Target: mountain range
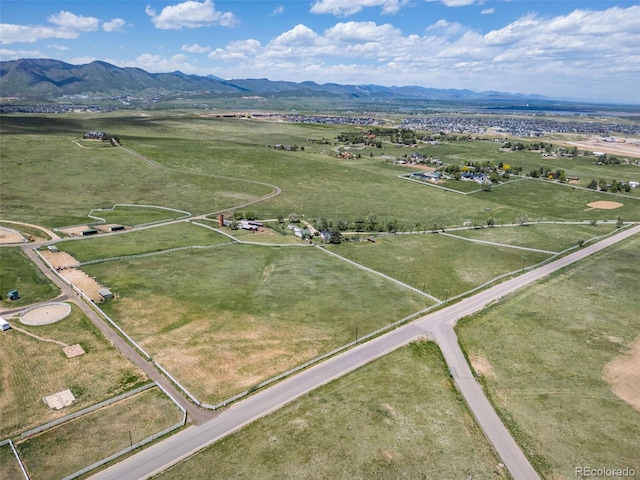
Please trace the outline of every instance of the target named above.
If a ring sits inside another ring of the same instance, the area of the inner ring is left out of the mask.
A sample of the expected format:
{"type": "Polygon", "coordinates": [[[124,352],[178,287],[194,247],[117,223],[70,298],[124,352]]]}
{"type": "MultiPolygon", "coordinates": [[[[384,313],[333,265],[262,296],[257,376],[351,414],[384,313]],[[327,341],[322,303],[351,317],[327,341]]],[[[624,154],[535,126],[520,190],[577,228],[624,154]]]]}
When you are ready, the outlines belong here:
{"type": "Polygon", "coordinates": [[[0,96],[29,100],[49,100],[65,96],[109,97],[126,96],[146,97],[163,96],[232,97],[251,95],[277,97],[327,97],[369,100],[407,100],[411,99],[449,101],[511,101],[546,100],[541,96],[522,95],[491,91],[479,92],[468,90],[425,88],[418,86],[390,87],[375,85],[344,85],[333,83],[318,84],[312,81],[301,82],[273,81],[266,79],[242,79],[226,80],[213,76],[190,75],[177,71],[169,73],[150,73],[142,69],[129,67],[121,68],[105,62],[97,61],[82,65],[74,65],[54,59],[21,59],[0,62],[0,96]]]}

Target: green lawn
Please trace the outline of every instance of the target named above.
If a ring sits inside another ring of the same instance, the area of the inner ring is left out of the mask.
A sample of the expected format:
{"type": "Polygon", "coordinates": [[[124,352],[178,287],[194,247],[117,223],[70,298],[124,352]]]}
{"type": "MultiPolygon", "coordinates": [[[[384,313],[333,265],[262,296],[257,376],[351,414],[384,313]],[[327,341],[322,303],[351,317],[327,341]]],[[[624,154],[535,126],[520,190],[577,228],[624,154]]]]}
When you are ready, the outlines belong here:
{"type": "Polygon", "coordinates": [[[482,377],[485,389],[502,417],[527,455],[545,478],[573,478],[575,466],[621,468],[628,467],[640,471],[640,412],[617,397],[603,378],[603,370],[608,363],[623,352],[640,333],[640,323],[637,308],[637,280],[640,276],[640,238],[633,238],[599,253],[560,273],[502,301],[497,305],[464,321],[457,329],[461,343],[471,357],[483,359],[492,371],[482,377]]]}
{"type": "Polygon", "coordinates": [[[342,378],[320,388],[218,442],[159,476],[162,480],[191,478],[232,479],[247,478],[278,479],[286,478],[421,479],[509,478],[497,465],[499,460],[453,387],[438,348],[432,343],[416,342],[371,363],[342,378]]]}

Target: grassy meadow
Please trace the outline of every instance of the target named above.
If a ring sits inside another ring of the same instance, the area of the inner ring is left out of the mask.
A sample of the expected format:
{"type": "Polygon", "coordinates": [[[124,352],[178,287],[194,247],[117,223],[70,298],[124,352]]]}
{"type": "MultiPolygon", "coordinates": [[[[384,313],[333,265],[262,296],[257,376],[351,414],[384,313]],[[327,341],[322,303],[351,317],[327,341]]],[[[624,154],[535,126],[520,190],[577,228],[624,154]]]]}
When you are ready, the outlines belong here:
{"type": "Polygon", "coordinates": [[[0,295],[0,308],[8,310],[29,305],[51,299],[60,294],[59,290],[29,259],[18,247],[1,247],[0,252],[0,295]],[[7,293],[15,288],[19,291],[20,299],[13,301],[8,300],[7,293]]]}
{"type": "Polygon", "coordinates": [[[339,478],[362,479],[378,478],[411,479],[510,478],[498,465],[499,460],[452,385],[438,347],[428,342],[415,342],[318,389],[218,442],[158,476],[161,480],[192,478],[228,479],[241,478],[281,479],[286,478],[339,478]]]}
{"type": "Polygon", "coordinates": [[[360,337],[433,304],[430,300],[324,253],[313,247],[275,247],[247,245],[230,245],[221,248],[201,250],[185,250],[162,255],[86,266],[85,270],[115,292],[117,299],[104,305],[105,311],[161,364],[202,401],[213,403],[223,400],[277,374],[353,340],[357,327],[360,337]]]}
{"type": "Polygon", "coordinates": [[[24,477],[20,468],[20,466],[9,444],[0,446],[0,478],[5,479],[20,479],[24,477]]]}
{"type": "Polygon", "coordinates": [[[183,416],[179,408],[158,388],[152,388],[29,438],[16,444],[17,449],[31,478],[46,480],[58,480],[78,471],[180,422],[183,416]]]}
{"type": "Polygon", "coordinates": [[[366,242],[350,242],[328,247],[347,258],[408,284],[444,301],[447,289],[449,297],[461,294],[481,285],[503,274],[520,270],[525,266],[533,265],[549,258],[549,254],[534,252],[470,242],[436,234],[415,234],[411,235],[392,235],[376,237],[376,243],[366,242]]]}
{"type": "MultiPolygon", "coordinates": [[[[133,203],[171,207],[197,214],[233,207],[274,191],[268,184],[282,188],[282,195],[250,207],[262,218],[274,218],[295,212],[309,219],[324,217],[336,221],[374,214],[382,221],[394,219],[409,228],[416,224],[435,223],[454,227],[468,220],[485,223],[489,214],[499,223],[511,223],[522,213],[535,220],[583,220],[587,202],[597,199],[614,199],[609,195],[541,182],[517,182],[465,196],[396,178],[410,169],[393,165],[392,159],[418,151],[454,163],[486,160],[524,166],[525,170],[542,165],[567,169],[568,159],[542,159],[538,152],[503,152],[499,143],[488,141],[455,141],[412,148],[384,143],[382,149],[353,147],[361,156],[352,160],[335,158],[336,150],[344,147],[333,143],[337,134],[361,130],[357,126],[297,124],[246,119],[211,118],[203,115],[153,112],[145,116],[116,114],[88,115],[62,115],[54,117],[4,116],[1,128],[3,165],[14,173],[1,179],[3,215],[49,226],[71,225],[86,221],[86,215],[93,208],[109,208],[116,203],[133,203]],[[150,165],[116,148],[80,148],[73,142],[89,129],[99,129],[120,137],[124,145],[146,156],[161,166],[150,165]],[[288,152],[271,148],[275,143],[300,146],[298,151],[288,152]],[[39,191],[38,199],[28,196],[31,191],[39,191]],[[326,139],[329,145],[310,141],[326,139]]],[[[619,211],[590,211],[587,218],[606,219],[619,214],[626,220],[640,220],[640,193],[634,191],[619,211]]],[[[636,173],[630,165],[597,166],[598,178],[621,179],[636,173]]],[[[583,178],[595,168],[592,161],[578,156],[567,175],[574,174],[583,178]]]]}
{"type": "Polygon", "coordinates": [[[640,335],[640,322],[637,309],[637,282],[632,280],[640,278],[640,238],[632,238],[619,245],[615,246],[503,300],[487,310],[463,321],[457,329],[460,341],[479,371],[484,372],[481,379],[486,391],[517,441],[544,478],[574,478],[574,467],[587,465],[596,468],[631,468],[640,471],[640,412],[616,396],[603,378],[603,370],[609,362],[626,351],[631,342],[640,335]]]}
{"type": "Polygon", "coordinates": [[[2,416],[0,427],[0,438],[11,437],[21,432],[120,394],[143,383],[146,379],[145,375],[125,359],[103,336],[78,308],[73,306],[71,314],[61,321],[52,324],[36,326],[23,325],[16,319],[9,319],[15,327],[25,330],[44,339],[60,341],[68,345],[80,344],[86,354],[72,358],[66,358],[61,345],[34,338],[14,328],[0,334],[0,373],[2,380],[0,392],[0,409],[2,416]],[[70,389],[76,399],[72,406],[59,411],[51,410],[41,398],[61,391],[70,389]]]}
{"type": "Polygon", "coordinates": [[[175,248],[191,246],[211,246],[229,242],[229,238],[210,229],[187,222],[181,222],[107,236],[97,236],[60,242],[57,245],[61,251],[67,252],[81,262],[92,260],[111,258],[115,257],[151,253],[175,248]]]}

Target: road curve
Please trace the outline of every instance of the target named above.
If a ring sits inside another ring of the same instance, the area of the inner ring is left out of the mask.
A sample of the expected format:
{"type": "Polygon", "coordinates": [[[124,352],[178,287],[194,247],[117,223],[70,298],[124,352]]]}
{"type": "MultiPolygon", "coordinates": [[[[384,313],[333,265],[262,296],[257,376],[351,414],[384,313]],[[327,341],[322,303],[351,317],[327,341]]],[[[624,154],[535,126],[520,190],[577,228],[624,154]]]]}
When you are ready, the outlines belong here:
{"type": "Polygon", "coordinates": [[[490,288],[450,306],[422,317],[412,322],[327,360],[231,406],[213,419],[200,425],[190,427],[91,477],[95,480],[135,480],[148,478],[162,471],[251,422],[279,408],[306,393],[398,348],[420,337],[428,337],[438,342],[455,381],[481,427],[515,480],[533,480],[539,477],[498,417],[475,379],[458,344],[453,327],[460,318],[480,310],[497,299],[622,240],[640,232],[639,224],[525,274],[490,288]]]}

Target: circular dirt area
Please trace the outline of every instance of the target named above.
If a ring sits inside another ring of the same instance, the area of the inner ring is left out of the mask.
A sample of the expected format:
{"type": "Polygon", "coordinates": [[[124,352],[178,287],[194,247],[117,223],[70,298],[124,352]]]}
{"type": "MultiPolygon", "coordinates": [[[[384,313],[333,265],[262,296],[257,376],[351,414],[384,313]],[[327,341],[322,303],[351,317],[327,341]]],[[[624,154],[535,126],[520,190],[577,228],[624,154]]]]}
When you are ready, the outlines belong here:
{"type": "Polygon", "coordinates": [[[63,319],[71,313],[71,306],[66,303],[49,303],[28,310],[22,313],[20,317],[21,322],[28,325],[42,325],[54,323],[63,319]]]}
{"type": "Polygon", "coordinates": [[[587,206],[592,208],[609,210],[610,209],[615,209],[623,206],[623,204],[621,203],[609,201],[595,201],[597,202],[588,203],[587,206]]]}

